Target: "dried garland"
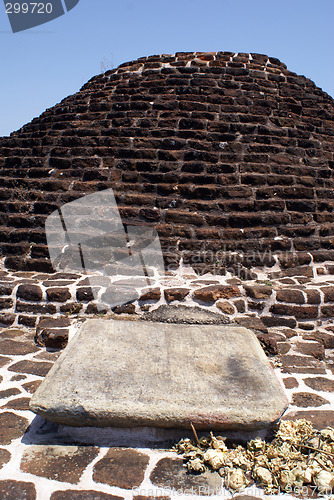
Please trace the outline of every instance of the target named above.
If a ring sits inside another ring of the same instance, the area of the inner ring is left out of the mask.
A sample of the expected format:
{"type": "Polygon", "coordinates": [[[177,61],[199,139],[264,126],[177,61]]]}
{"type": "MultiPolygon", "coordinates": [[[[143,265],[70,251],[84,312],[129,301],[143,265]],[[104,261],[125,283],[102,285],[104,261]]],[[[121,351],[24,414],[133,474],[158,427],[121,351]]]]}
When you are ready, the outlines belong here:
{"type": "Polygon", "coordinates": [[[198,438],[194,428],[195,441],[188,439],[181,439],[173,448],[178,454],[182,454],[189,472],[199,474],[209,470],[217,471],[224,479],[225,487],[234,492],[240,491],[254,482],[268,493],[288,492],[297,491],[308,485],[312,487],[322,494],[332,494],[334,486],[334,428],[328,427],[320,431],[314,429],[312,423],[304,419],[293,421],[281,421],[272,441],[267,442],[258,437],[249,441],[246,447],[239,445],[230,449],[225,445],[226,438],[219,436],[215,437],[212,433],[207,437],[198,438]]]}

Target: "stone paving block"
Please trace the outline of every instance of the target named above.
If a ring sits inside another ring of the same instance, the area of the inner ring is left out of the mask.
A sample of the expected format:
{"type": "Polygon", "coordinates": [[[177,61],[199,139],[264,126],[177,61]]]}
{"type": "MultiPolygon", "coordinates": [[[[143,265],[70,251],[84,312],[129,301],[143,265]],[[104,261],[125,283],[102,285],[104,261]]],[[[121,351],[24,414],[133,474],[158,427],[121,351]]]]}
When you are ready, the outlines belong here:
{"type": "Polygon", "coordinates": [[[1,407],[2,408],[18,410],[29,410],[29,406],[30,398],[29,398],[23,397],[25,398],[19,398],[12,400],[11,399],[8,403],[1,407]]]}
{"type": "Polygon", "coordinates": [[[55,351],[51,352],[44,350],[40,350],[40,351],[38,354],[34,355],[34,359],[41,360],[54,361],[59,358],[59,357],[61,353],[60,351],[55,351]]]}
{"type": "Polygon", "coordinates": [[[46,362],[36,362],[28,360],[22,360],[9,367],[9,371],[12,371],[22,373],[26,373],[39,376],[45,377],[48,372],[51,368],[53,366],[52,363],[46,362]]]}
{"type": "Polygon", "coordinates": [[[329,379],[324,377],[314,377],[312,378],[305,378],[304,381],[305,384],[314,390],[318,391],[333,392],[334,392],[334,380],[329,379]]]}
{"type": "Polygon", "coordinates": [[[65,351],[60,357],[31,400],[30,407],[36,413],[55,422],[77,426],[123,426],[190,427],[190,421],[199,429],[244,429],[265,428],[280,417],[287,405],[287,400],[270,364],[253,332],[238,326],[210,325],[182,325],[137,321],[91,320],[84,323],[65,351]]]}
{"type": "Polygon", "coordinates": [[[8,463],[11,457],[11,453],[8,450],[4,449],[0,449],[0,469],[7,463],[8,463]]]}
{"type": "Polygon", "coordinates": [[[10,388],[0,391],[0,399],[1,399],[17,395],[21,393],[21,391],[17,388],[10,388]]]}
{"type": "Polygon", "coordinates": [[[13,376],[12,376],[10,380],[11,381],[19,381],[24,380],[28,377],[27,376],[22,374],[18,374],[13,376]]]}
{"type": "Polygon", "coordinates": [[[325,428],[329,426],[334,428],[334,411],[330,410],[315,410],[298,410],[286,413],[282,418],[284,420],[292,420],[305,419],[311,421],[316,429],[320,430],[325,428]]]}
{"type": "Polygon", "coordinates": [[[1,331],[0,334],[0,338],[14,338],[21,337],[24,335],[24,331],[20,329],[16,328],[9,328],[11,329],[6,329],[1,331]]]}
{"type": "Polygon", "coordinates": [[[24,341],[16,341],[9,339],[0,341],[0,353],[8,355],[24,355],[35,352],[39,350],[34,344],[33,340],[22,342],[24,341]]]}
{"type": "Polygon", "coordinates": [[[12,361],[14,361],[10,358],[5,357],[7,356],[0,356],[0,368],[1,368],[6,365],[12,361]]]}
{"type": "Polygon", "coordinates": [[[133,497],[133,500],[170,500],[170,497],[168,496],[149,496],[137,495],[133,497]]]}
{"type": "Polygon", "coordinates": [[[32,394],[34,394],[41,383],[41,380],[37,380],[35,381],[29,382],[22,384],[22,387],[28,392],[32,394]]]}
{"type": "MultiPolygon", "coordinates": [[[[297,379],[293,377],[288,377],[283,379],[284,386],[288,389],[296,388],[299,385],[297,379]]],[[[25,383],[23,386],[24,387],[25,383]]]]}
{"type": "Polygon", "coordinates": [[[21,330],[18,328],[9,328],[5,330],[2,330],[0,333],[0,338],[3,339],[17,339],[17,337],[22,337],[24,338],[26,331],[22,330],[21,330]]]}
{"type": "Polygon", "coordinates": [[[119,496],[112,495],[105,493],[97,491],[91,490],[83,490],[79,491],[73,490],[66,490],[62,491],[57,491],[51,494],[50,500],[124,500],[124,498],[119,496]]]}
{"type": "Polygon", "coordinates": [[[284,364],[281,368],[281,372],[284,374],[322,374],[326,375],[326,367],[325,365],[316,367],[317,366],[295,366],[287,364],[286,367],[284,364]]]}
{"type": "Polygon", "coordinates": [[[219,474],[208,471],[203,474],[199,475],[188,474],[186,469],[183,464],[183,460],[179,458],[171,458],[165,457],[158,462],[151,473],[150,478],[152,484],[159,487],[189,495],[190,497],[196,495],[206,496],[216,494],[218,494],[222,484],[222,479],[219,474]]]}
{"type": "Polygon", "coordinates": [[[325,404],[329,404],[329,401],[322,397],[316,394],[312,393],[302,392],[297,392],[299,393],[294,393],[292,399],[291,404],[300,407],[316,407],[321,406],[325,404]]]}
{"type": "Polygon", "coordinates": [[[29,425],[29,421],[25,418],[14,414],[10,412],[5,412],[0,414],[0,445],[9,445],[13,440],[18,438],[22,436],[29,425]]]}
{"type": "Polygon", "coordinates": [[[71,298],[71,294],[68,289],[69,288],[60,288],[56,287],[58,288],[50,288],[46,291],[47,297],[49,301],[64,302],[65,302],[71,298]]]}
{"type": "Polygon", "coordinates": [[[30,482],[25,482],[13,480],[4,480],[0,482],[0,498],[3,500],[36,500],[36,492],[35,485],[30,482]]]}
{"type": "Polygon", "coordinates": [[[49,445],[32,445],[27,448],[22,457],[20,467],[21,471],[38,476],[58,481],[77,484],[86,467],[98,456],[98,448],[86,446],[81,447],[73,446],[49,445]]]}
{"type": "Polygon", "coordinates": [[[314,342],[311,341],[307,342],[296,342],[294,346],[295,350],[299,353],[301,353],[307,355],[311,355],[320,360],[326,359],[325,358],[325,352],[324,345],[320,342],[312,341],[314,342]]]}
{"type": "Polygon", "coordinates": [[[93,478],[95,482],[126,489],[132,489],[139,486],[143,481],[146,468],[149,462],[149,458],[146,454],[130,449],[110,449],[104,457],[94,465],[93,478]]]}
{"type": "Polygon", "coordinates": [[[234,497],[233,496],[233,500],[263,500],[263,497],[258,497],[246,495],[239,495],[234,497]]]}
{"type": "Polygon", "coordinates": [[[35,327],[37,321],[37,317],[35,316],[31,316],[19,315],[18,318],[18,324],[30,327],[35,327]]]}

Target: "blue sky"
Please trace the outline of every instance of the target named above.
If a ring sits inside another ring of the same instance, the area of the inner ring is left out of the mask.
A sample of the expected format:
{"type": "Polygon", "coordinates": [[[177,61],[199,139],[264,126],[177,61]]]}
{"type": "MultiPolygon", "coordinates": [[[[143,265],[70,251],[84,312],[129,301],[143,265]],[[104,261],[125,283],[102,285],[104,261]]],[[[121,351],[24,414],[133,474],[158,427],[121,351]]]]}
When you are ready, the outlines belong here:
{"type": "Polygon", "coordinates": [[[67,96],[76,92],[90,78],[104,69],[116,67],[123,62],[148,55],[181,51],[211,51],[258,52],[277,57],[287,64],[290,70],[308,77],[329,94],[334,96],[334,0],[168,0],[80,0],[78,5],[65,15],[37,28],[13,34],[2,2],[0,5],[0,37],[1,45],[0,68],[0,136],[9,134],[67,96]]]}

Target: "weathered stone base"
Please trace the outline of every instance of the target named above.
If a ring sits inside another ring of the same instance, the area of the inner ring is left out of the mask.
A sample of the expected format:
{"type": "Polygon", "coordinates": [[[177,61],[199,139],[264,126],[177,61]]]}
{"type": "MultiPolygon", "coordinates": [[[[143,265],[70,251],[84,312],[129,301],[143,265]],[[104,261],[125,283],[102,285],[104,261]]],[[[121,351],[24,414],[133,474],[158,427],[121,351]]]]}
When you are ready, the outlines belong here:
{"type": "Polygon", "coordinates": [[[5,326],[23,326],[33,329],[37,344],[51,348],[62,348],[66,346],[71,325],[88,317],[112,317],[128,315],[140,316],[163,305],[182,304],[186,306],[196,306],[228,317],[230,321],[264,333],[261,340],[267,344],[269,349],[277,350],[268,339],[268,333],[285,333],[292,329],[305,339],[320,341],[326,347],[334,347],[333,325],[334,308],[334,263],[327,262],[322,265],[318,264],[291,268],[262,270],[258,279],[247,281],[231,276],[196,275],[189,267],[180,267],[176,272],[169,272],[162,276],[150,277],[146,286],[132,277],[116,277],[113,284],[117,288],[131,284],[137,291],[138,298],[132,302],[112,308],[101,300],[97,301],[94,297],[103,295],[105,289],[103,276],[86,276],[69,273],[44,274],[32,272],[11,272],[5,269],[0,272],[0,325],[5,326]]]}

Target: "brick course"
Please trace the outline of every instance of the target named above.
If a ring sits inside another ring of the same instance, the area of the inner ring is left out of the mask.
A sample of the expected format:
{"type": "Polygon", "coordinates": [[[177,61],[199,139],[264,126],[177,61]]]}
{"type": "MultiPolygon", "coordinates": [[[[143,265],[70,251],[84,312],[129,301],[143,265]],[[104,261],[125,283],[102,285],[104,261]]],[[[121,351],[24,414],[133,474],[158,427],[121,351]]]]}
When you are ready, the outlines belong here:
{"type": "Polygon", "coordinates": [[[288,268],[308,265],[312,254],[315,262],[334,260],[332,237],[334,232],[333,211],[333,99],[316,87],[312,81],[290,72],[279,59],[257,54],[236,54],[229,52],[215,52],[208,54],[182,53],[140,58],[93,78],[77,93],[67,98],[0,142],[1,189],[0,194],[0,245],[7,267],[16,270],[51,272],[44,230],[45,218],[57,207],[90,193],[109,188],[113,189],[124,222],[155,226],[161,239],[166,264],[176,268],[181,256],[199,270],[225,274],[226,268],[245,273],[255,260],[262,267],[267,253],[266,265],[274,266],[272,254],[276,252],[288,268]],[[225,258],[217,270],[216,255],[202,254],[225,252],[225,258]],[[242,253],[241,263],[231,259],[232,252],[242,253]],[[290,259],[292,242],[294,241],[294,258],[290,259]]]}

